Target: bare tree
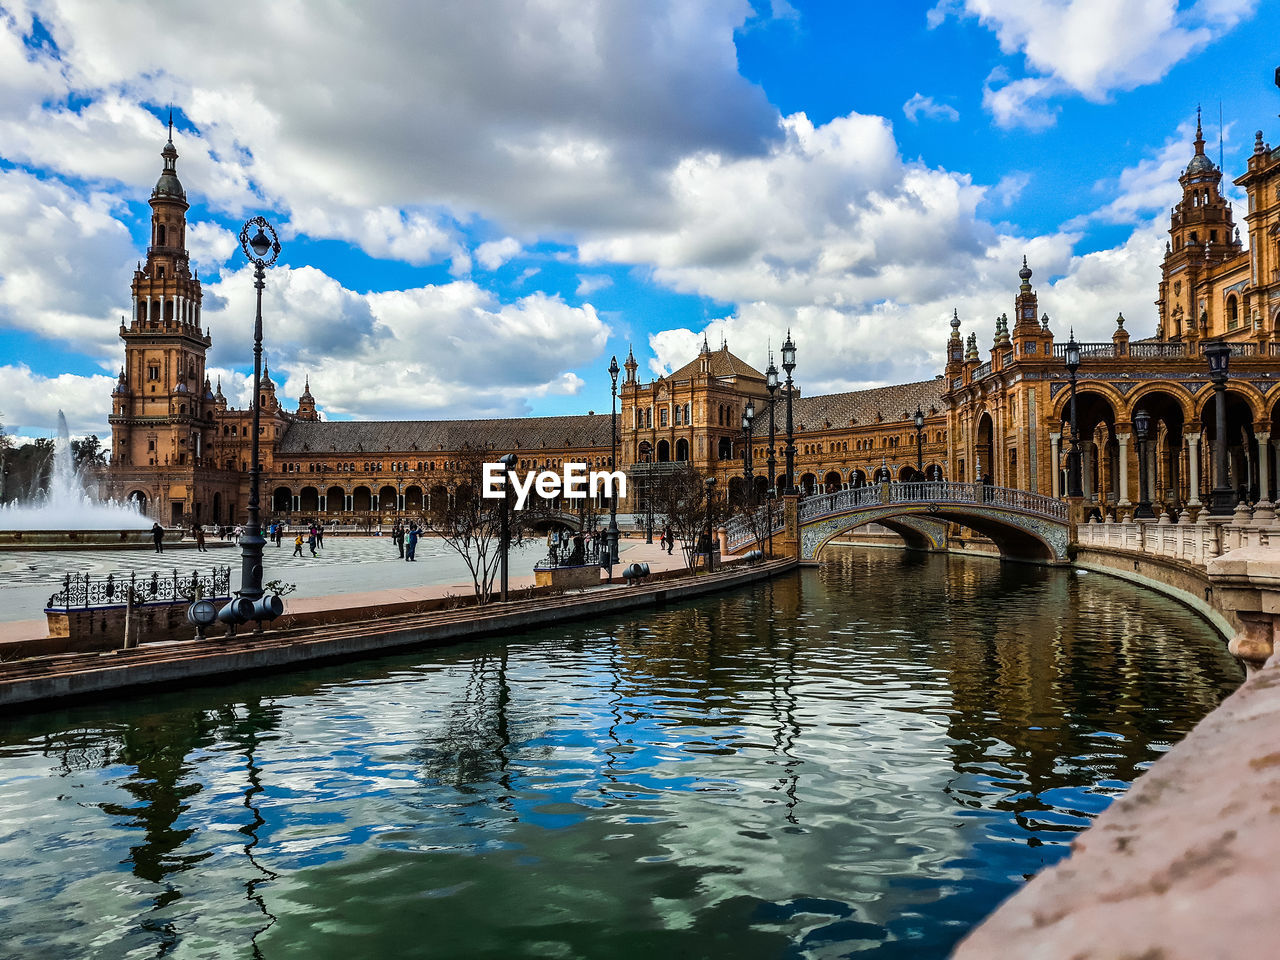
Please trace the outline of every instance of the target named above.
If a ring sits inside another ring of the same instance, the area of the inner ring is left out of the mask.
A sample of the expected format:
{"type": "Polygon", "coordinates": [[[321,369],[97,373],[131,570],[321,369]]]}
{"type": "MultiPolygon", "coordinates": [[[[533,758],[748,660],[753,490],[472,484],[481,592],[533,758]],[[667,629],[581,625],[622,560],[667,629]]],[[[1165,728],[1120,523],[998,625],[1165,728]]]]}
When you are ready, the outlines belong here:
{"type": "MultiPolygon", "coordinates": [[[[501,532],[503,511],[510,508],[502,498],[483,498],[483,462],[498,460],[494,453],[466,447],[459,454],[459,471],[463,480],[453,497],[434,503],[426,518],[426,525],[463,559],[472,577],[477,604],[486,604],[492,601],[494,583],[500,569],[502,554],[501,532]]],[[[515,546],[522,542],[527,528],[520,511],[511,510],[509,516],[508,544],[515,546]]]]}
{"type": "Polygon", "coordinates": [[[709,497],[704,475],[690,464],[661,478],[656,484],[652,493],[657,514],[679,542],[688,568],[692,570],[701,538],[705,537],[709,505],[714,513],[716,501],[714,495],[709,497]]]}
{"type": "Polygon", "coordinates": [[[781,506],[776,499],[759,490],[753,485],[744,486],[740,496],[736,497],[731,505],[731,512],[736,522],[742,525],[755,543],[755,549],[765,551],[771,531],[777,526],[781,516],[781,506]]]}

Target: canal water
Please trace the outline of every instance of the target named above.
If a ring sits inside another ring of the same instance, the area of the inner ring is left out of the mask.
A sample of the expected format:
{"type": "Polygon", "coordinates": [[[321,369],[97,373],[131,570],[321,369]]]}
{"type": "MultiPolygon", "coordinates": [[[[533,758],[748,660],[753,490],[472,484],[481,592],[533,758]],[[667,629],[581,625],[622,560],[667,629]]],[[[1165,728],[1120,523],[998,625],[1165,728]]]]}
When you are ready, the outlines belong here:
{"type": "Polygon", "coordinates": [[[957,939],[1034,873],[1066,855],[1070,839],[1243,679],[1221,640],[1177,603],[1101,575],[982,560],[856,548],[831,550],[827,564],[773,582],[644,614],[603,619],[403,656],[0,720],[0,957],[524,958],[943,958],[957,939]]]}

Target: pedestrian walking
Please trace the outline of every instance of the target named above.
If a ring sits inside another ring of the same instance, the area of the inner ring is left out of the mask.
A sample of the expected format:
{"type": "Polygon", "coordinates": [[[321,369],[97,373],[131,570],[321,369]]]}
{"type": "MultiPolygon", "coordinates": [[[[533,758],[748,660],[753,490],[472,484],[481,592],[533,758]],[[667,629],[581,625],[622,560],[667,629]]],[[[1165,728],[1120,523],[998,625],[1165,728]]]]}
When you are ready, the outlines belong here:
{"type": "Polygon", "coordinates": [[[666,546],[668,555],[672,554],[674,543],[674,538],[673,533],[669,525],[664,529],[664,537],[666,541],[666,546]]]}
{"type": "Polygon", "coordinates": [[[317,538],[314,527],[309,534],[307,541],[308,547],[313,558],[317,556],[317,538]]]}
{"type": "Polygon", "coordinates": [[[197,524],[194,530],[196,545],[198,552],[208,552],[205,541],[205,533],[202,525],[197,524]]]}
{"type": "Polygon", "coordinates": [[[323,546],[324,530],[325,526],[323,520],[317,524],[316,533],[317,548],[322,550],[323,546]]]}
{"type": "Polygon", "coordinates": [[[419,532],[416,524],[411,524],[407,539],[406,554],[405,559],[408,561],[415,561],[416,546],[419,538],[419,532]]]}
{"type": "Polygon", "coordinates": [[[233,532],[233,540],[238,545],[243,534],[243,527],[240,525],[236,525],[233,532]]]}
{"type": "Polygon", "coordinates": [[[163,553],[163,544],[164,530],[156,521],[151,529],[155,552],[159,553],[163,553]]]}
{"type": "Polygon", "coordinates": [[[292,556],[302,557],[303,539],[300,530],[295,537],[294,551],[292,556]]]}

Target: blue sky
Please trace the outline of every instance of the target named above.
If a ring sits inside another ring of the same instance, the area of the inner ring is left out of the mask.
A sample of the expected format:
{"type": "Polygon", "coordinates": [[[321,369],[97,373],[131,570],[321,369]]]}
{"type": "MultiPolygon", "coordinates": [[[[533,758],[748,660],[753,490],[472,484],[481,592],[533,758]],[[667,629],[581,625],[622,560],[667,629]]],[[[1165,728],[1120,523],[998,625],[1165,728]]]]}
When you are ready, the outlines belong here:
{"type": "Polygon", "coordinates": [[[77,432],[105,432],[110,385],[124,353],[116,333],[134,263],[143,256],[168,109],[174,109],[179,173],[191,199],[189,245],[205,286],[205,320],[215,340],[209,364],[233,401],[244,393],[253,289],[235,237],[245,217],[263,213],[279,227],[285,249],[267,281],[268,360],[285,393],[296,397],[306,376],[326,417],[420,418],[572,413],[608,409],[608,357],[634,347],[644,378],[683,364],[705,335],[758,365],[791,327],[800,349],[798,379],[809,394],[928,377],[938,372],[951,310],[988,345],[997,314],[1010,308],[1024,253],[1054,330],[1104,338],[1122,311],[1134,336],[1154,333],[1155,281],[1178,174],[1189,158],[1197,103],[1215,160],[1221,128],[1227,177],[1239,174],[1257,128],[1276,141],[1280,94],[1273,84],[1280,5],[1249,0],[945,0],[937,4],[747,0],[479,0],[465,5],[319,0],[258,8],[252,43],[243,17],[201,2],[151,4],[95,0],[0,3],[0,415],[9,431],[47,436],[62,406],[77,432]]]}

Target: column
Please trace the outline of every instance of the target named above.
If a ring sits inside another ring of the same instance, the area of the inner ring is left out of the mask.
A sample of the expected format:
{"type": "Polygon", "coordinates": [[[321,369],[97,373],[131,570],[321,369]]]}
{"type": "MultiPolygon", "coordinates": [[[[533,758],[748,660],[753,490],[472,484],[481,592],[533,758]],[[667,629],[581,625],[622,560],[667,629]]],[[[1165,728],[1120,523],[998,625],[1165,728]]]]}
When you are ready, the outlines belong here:
{"type": "Polygon", "coordinates": [[[1095,488],[1093,466],[1096,458],[1094,453],[1095,445],[1091,440],[1082,440],[1081,444],[1082,462],[1082,489],[1085,501],[1093,502],[1095,498],[1095,488]]]}
{"type": "Polygon", "coordinates": [[[405,508],[405,495],[402,493],[397,493],[397,510],[403,512],[405,508]]]}
{"type": "Polygon", "coordinates": [[[350,511],[353,509],[353,499],[352,494],[346,493],[344,496],[344,511],[350,511]]]}
{"type": "Polygon", "coordinates": [[[319,508],[322,513],[327,511],[327,495],[321,494],[319,498],[319,508]]]}
{"type": "Polygon", "coordinates": [[[1050,459],[1051,467],[1051,491],[1053,498],[1061,497],[1060,482],[1060,451],[1061,433],[1050,433],[1051,455],[1050,459]]]}
{"type": "Polygon", "coordinates": [[[1187,433],[1185,437],[1188,452],[1189,498],[1186,505],[1198,507],[1202,505],[1199,496],[1200,469],[1199,460],[1199,445],[1201,437],[1201,433],[1187,433]]]}
{"type": "Polygon", "coordinates": [[[1258,446],[1258,458],[1260,502],[1270,503],[1269,492],[1269,431],[1254,431],[1258,446]]]}
{"type": "Polygon", "coordinates": [[[1116,436],[1118,445],[1119,477],[1119,497],[1117,505],[1123,507],[1133,506],[1129,496],[1128,478],[1129,460],[1128,447],[1130,436],[1127,432],[1123,433],[1117,432],[1116,436]]]}

